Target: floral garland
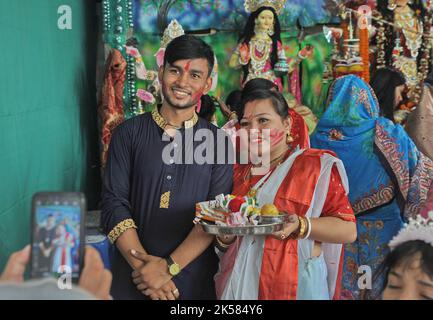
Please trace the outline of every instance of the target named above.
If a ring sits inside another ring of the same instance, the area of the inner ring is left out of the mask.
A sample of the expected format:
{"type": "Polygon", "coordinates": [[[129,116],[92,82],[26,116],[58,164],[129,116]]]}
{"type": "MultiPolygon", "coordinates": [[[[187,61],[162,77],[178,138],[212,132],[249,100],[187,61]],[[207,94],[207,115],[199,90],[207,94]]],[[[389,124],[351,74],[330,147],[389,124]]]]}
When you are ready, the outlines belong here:
{"type": "Polygon", "coordinates": [[[424,16],[424,21],[423,21],[425,33],[424,32],[422,46],[420,50],[421,51],[421,55],[419,71],[420,78],[419,83],[416,88],[416,96],[419,102],[422,91],[422,83],[427,77],[429,73],[429,63],[431,55],[431,47],[432,49],[431,40],[431,35],[432,37],[431,31],[433,20],[433,14],[430,12],[424,16]]]}
{"type": "Polygon", "coordinates": [[[385,50],[385,45],[386,39],[385,28],[382,14],[378,11],[375,11],[375,15],[377,15],[379,19],[377,23],[378,24],[376,40],[377,51],[377,55],[376,59],[377,63],[376,67],[377,69],[384,68],[386,67],[385,50]]]}

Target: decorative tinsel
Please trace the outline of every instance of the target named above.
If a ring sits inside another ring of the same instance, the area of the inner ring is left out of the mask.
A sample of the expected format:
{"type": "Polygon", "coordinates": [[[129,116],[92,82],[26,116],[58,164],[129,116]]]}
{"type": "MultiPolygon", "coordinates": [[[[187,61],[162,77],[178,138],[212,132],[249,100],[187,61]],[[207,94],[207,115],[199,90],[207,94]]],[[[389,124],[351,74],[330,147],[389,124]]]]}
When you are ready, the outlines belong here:
{"type": "Polygon", "coordinates": [[[102,5],[103,20],[104,42],[120,51],[127,62],[125,87],[124,94],[124,102],[125,112],[130,116],[138,114],[136,92],[135,62],[134,58],[127,55],[125,51],[125,46],[130,30],[134,28],[133,19],[132,0],[103,0],[102,5]]]}

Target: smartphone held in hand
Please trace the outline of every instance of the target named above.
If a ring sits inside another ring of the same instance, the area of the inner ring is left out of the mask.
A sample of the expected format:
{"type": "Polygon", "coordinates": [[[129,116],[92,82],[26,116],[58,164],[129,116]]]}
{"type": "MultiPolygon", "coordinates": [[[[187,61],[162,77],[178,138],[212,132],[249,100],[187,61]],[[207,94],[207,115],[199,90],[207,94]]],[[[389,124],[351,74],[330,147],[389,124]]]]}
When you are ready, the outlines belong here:
{"type": "Polygon", "coordinates": [[[72,281],[76,282],[80,274],[81,268],[83,264],[84,246],[84,239],[86,202],[83,194],[78,192],[39,192],[34,195],[32,200],[31,259],[31,269],[30,273],[32,278],[57,277],[65,275],[71,276],[72,281]]]}

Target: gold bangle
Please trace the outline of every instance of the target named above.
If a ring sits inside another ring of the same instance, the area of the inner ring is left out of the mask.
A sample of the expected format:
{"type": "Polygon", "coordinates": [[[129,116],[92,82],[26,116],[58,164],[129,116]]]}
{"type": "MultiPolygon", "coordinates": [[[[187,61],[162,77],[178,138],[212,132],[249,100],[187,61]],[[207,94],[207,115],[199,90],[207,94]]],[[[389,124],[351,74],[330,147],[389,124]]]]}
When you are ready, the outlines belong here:
{"type": "Polygon", "coordinates": [[[306,233],[306,222],[304,217],[299,217],[300,227],[299,234],[298,232],[297,238],[298,240],[303,239],[306,233]]]}
{"type": "Polygon", "coordinates": [[[299,216],[297,216],[298,220],[298,227],[295,231],[290,234],[289,238],[291,239],[295,239],[295,240],[297,239],[300,232],[301,226],[301,217],[299,216]]]}

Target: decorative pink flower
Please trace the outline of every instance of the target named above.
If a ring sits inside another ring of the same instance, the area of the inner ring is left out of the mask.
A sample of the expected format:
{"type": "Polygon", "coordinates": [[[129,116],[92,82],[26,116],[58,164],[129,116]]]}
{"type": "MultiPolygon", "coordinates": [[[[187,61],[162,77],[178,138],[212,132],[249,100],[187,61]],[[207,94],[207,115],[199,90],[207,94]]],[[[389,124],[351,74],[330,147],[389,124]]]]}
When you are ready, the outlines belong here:
{"type": "Polygon", "coordinates": [[[136,58],[141,57],[139,52],[135,47],[129,46],[125,46],[126,50],[126,52],[127,54],[132,56],[136,58]]]}
{"type": "Polygon", "coordinates": [[[162,66],[164,62],[165,48],[160,48],[155,55],[156,59],[157,66],[160,67],[162,66]]]}
{"type": "Polygon", "coordinates": [[[151,104],[155,103],[155,99],[153,95],[149,92],[143,89],[138,89],[136,95],[143,101],[151,104]]]}

